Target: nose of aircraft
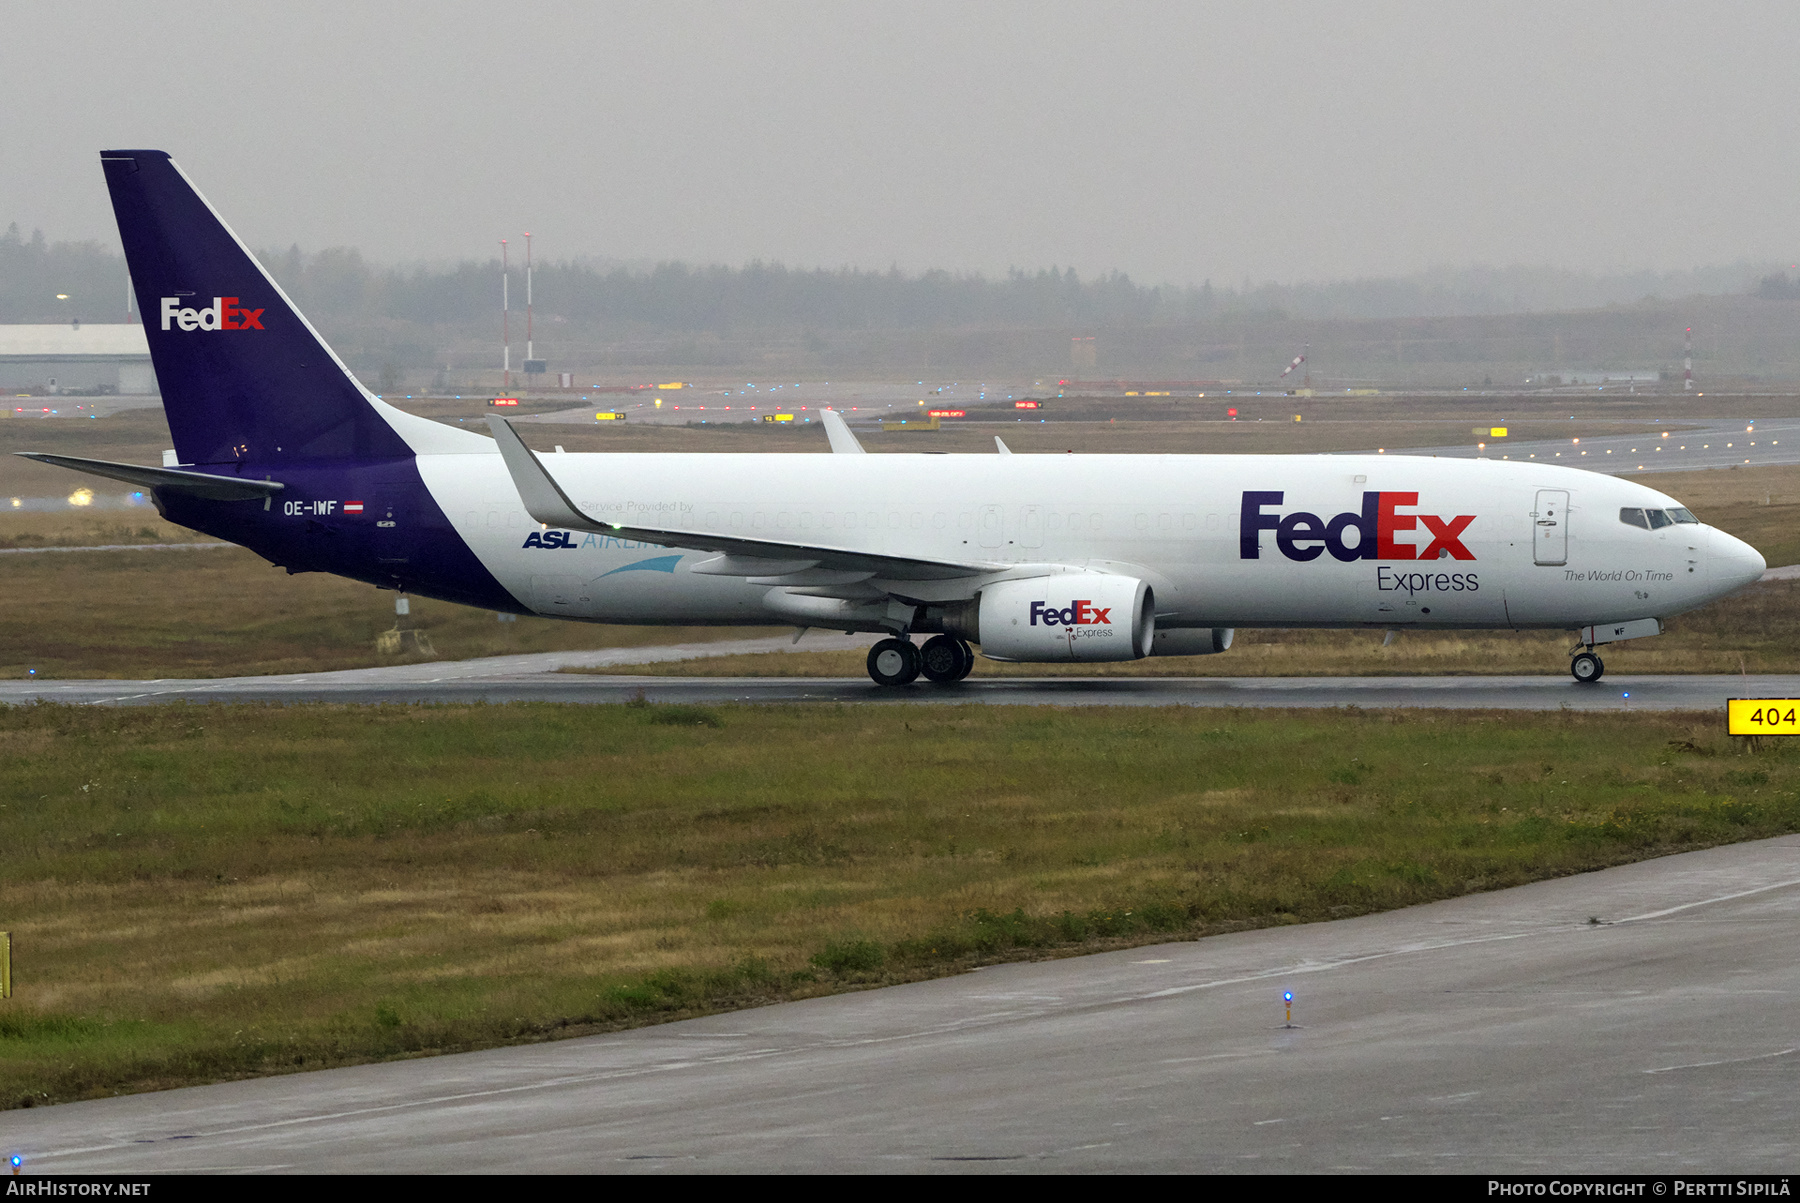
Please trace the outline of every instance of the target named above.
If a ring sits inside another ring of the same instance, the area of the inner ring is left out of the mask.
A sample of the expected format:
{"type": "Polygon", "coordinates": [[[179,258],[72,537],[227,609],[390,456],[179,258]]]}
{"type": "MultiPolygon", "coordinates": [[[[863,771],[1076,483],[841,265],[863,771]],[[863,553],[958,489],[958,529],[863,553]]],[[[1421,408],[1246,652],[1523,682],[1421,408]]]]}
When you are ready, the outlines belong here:
{"type": "Polygon", "coordinates": [[[1739,588],[1759,580],[1767,568],[1765,558],[1752,546],[1715,528],[1711,533],[1709,552],[1711,576],[1716,584],[1727,590],[1739,588]]]}

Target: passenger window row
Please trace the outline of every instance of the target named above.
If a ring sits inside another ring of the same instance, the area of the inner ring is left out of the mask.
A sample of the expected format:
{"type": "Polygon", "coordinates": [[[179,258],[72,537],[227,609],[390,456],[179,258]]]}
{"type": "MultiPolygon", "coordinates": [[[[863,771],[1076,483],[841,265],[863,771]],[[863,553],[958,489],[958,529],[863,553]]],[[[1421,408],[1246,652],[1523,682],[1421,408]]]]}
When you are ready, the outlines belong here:
{"type": "Polygon", "coordinates": [[[1689,524],[1698,524],[1698,520],[1688,509],[1679,507],[1668,510],[1627,507],[1620,510],[1620,521],[1624,524],[1648,530],[1659,529],[1676,523],[1689,524]]]}

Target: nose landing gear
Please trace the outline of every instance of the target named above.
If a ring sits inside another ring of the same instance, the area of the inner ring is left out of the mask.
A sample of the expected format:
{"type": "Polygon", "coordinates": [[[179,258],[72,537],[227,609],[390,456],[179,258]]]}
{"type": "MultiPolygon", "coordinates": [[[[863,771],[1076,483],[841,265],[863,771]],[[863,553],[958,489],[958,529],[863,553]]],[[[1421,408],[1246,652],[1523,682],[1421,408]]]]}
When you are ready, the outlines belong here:
{"type": "Polygon", "coordinates": [[[1577,683],[1591,684],[1599,681],[1604,673],[1604,665],[1600,657],[1589,648],[1577,653],[1572,659],[1570,669],[1572,675],[1577,683]]]}

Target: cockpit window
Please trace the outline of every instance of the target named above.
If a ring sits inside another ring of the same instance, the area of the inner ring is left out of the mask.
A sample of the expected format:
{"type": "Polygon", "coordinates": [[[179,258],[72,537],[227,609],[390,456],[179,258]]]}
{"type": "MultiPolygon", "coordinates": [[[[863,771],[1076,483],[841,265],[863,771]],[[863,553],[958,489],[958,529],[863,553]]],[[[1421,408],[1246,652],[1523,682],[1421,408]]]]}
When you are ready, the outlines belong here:
{"type": "Polygon", "coordinates": [[[1677,523],[1686,524],[1699,524],[1699,520],[1687,508],[1676,507],[1669,511],[1677,523]]]}
{"type": "Polygon", "coordinates": [[[1659,529],[1673,524],[1674,520],[1666,511],[1658,509],[1650,509],[1645,512],[1649,520],[1651,529],[1659,529]]]}
{"type": "Polygon", "coordinates": [[[1621,508],[1620,513],[1620,521],[1625,524],[1644,529],[1649,529],[1649,523],[1642,508],[1621,508]]]}

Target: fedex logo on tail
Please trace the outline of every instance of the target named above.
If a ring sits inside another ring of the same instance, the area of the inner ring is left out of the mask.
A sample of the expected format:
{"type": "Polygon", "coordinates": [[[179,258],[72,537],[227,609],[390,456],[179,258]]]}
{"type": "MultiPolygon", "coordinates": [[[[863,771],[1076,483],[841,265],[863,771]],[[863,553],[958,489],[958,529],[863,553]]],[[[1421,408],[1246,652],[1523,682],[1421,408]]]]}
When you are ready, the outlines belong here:
{"type": "Polygon", "coordinates": [[[212,306],[200,309],[181,306],[181,297],[161,297],[161,329],[169,332],[172,323],[182,331],[201,331],[264,329],[261,319],[265,309],[245,309],[238,305],[239,297],[215,297],[212,306]]]}
{"type": "Polygon", "coordinates": [[[1066,626],[1110,625],[1110,606],[1105,608],[1095,607],[1089,600],[1079,599],[1071,602],[1070,606],[1062,608],[1051,606],[1042,601],[1033,601],[1030,606],[1030,625],[1035,627],[1041,624],[1047,627],[1066,626]]]}
{"type": "Polygon", "coordinates": [[[1477,558],[1461,541],[1463,533],[1475,519],[1475,515],[1445,517],[1401,512],[1418,506],[1417,492],[1364,492],[1361,512],[1343,512],[1327,520],[1311,512],[1265,513],[1265,509],[1282,506],[1285,497],[1282,491],[1244,491],[1240,516],[1240,559],[1259,559],[1261,531],[1274,530],[1276,547],[1288,560],[1311,561],[1327,551],[1338,561],[1377,560],[1434,560],[1446,556],[1469,562],[1477,558]],[[1425,543],[1396,542],[1396,536],[1421,530],[1430,537],[1425,543]]]}

